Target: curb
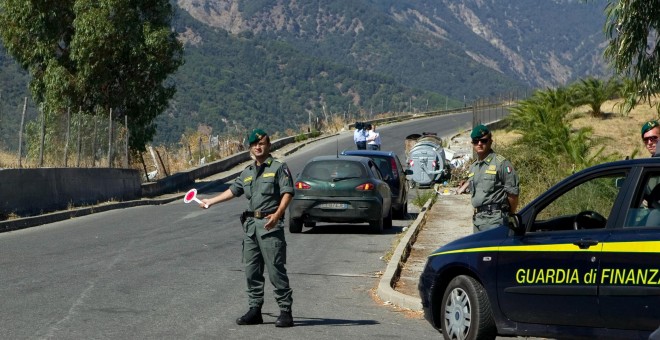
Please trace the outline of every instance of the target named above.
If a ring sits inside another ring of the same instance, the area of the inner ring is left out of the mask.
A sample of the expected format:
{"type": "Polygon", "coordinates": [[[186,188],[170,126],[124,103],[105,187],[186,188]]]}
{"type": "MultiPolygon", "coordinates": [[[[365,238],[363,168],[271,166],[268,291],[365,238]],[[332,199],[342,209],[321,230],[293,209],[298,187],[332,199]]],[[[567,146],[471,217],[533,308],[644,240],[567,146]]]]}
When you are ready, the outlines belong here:
{"type": "Polygon", "coordinates": [[[433,204],[433,199],[429,199],[424,205],[414,222],[410,225],[408,230],[404,236],[400,241],[379,282],[376,294],[382,299],[397,306],[413,310],[422,310],[421,298],[408,295],[395,291],[393,287],[399,277],[402,268],[418,235],[425,223],[426,219],[426,213],[433,204]]]}

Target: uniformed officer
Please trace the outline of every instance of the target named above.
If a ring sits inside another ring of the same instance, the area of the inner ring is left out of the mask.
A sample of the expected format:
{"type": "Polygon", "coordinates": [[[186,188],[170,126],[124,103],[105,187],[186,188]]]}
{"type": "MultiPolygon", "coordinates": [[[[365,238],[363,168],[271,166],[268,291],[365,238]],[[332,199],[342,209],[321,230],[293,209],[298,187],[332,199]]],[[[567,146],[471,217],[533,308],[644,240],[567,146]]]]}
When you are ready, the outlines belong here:
{"type": "Polygon", "coordinates": [[[478,159],[471,165],[468,177],[472,197],[471,201],[474,208],[473,223],[473,229],[475,233],[493,228],[506,222],[507,214],[516,212],[519,192],[519,179],[511,163],[502,156],[495,153],[491,147],[493,142],[490,130],[485,125],[476,125],[471,133],[473,147],[478,159]]]}
{"type": "Polygon", "coordinates": [[[641,129],[641,134],[642,140],[646,148],[649,152],[652,157],[656,157],[658,152],[657,147],[658,140],[660,137],[660,125],[657,120],[652,120],[644,123],[641,129]]]}
{"type": "Polygon", "coordinates": [[[233,184],[224,192],[210,199],[203,199],[200,206],[216,204],[245,194],[249,201],[248,209],[240,216],[244,232],[243,245],[243,259],[247,281],[247,292],[249,300],[249,311],[235,321],[240,325],[251,325],[263,323],[261,308],[264,302],[264,265],[267,269],[270,281],[274,288],[275,297],[280,309],[280,314],[275,323],[277,327],[293,327],[293,320],[291,311],[292,303],[292,291],[285,266],[286,260],[286,244],[283,226],[284,213],[294,194],[293,184],[290,172],[286,164],[276,160],[270,154],[270,138],[262,129],[254,129],[249,136],[250,153],[255,162],[245,168],[233,184]]]}
{"type": "MultiPolygon", "coordinates": [[[[641,136],[645,147],[649,152],[651,157],[659,157],[660,149],[657,148],[658,141],[660,137],[660,123],[656,120],[651,120],[646,122],[642,125],[641,132],[641,136]]],[[[644,203],[647,207],[650,199],[651,193],[656,186],[660,183],[660,177],[649,177],[649,181],[645,190],[645,198],[646,202],[644,203]]]]}

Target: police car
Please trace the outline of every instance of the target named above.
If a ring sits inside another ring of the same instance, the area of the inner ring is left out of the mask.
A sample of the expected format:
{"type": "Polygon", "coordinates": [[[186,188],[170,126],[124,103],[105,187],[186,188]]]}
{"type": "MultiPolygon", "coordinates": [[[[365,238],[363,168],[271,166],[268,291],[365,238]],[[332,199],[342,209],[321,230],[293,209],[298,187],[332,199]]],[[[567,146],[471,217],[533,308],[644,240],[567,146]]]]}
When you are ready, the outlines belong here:
{"type": "Polygon", "coordinates": [[[592,167],[575,174],[558,183],[510,218],[507,225],[458,239],[438,249],[430,255],[419,282],[419,290],[426,319],[448,339],[480,339],[493,338],[497,335],[566,338],[590,338],[645,339],[660,328],[660,157],[607,163],[592,167]]]}

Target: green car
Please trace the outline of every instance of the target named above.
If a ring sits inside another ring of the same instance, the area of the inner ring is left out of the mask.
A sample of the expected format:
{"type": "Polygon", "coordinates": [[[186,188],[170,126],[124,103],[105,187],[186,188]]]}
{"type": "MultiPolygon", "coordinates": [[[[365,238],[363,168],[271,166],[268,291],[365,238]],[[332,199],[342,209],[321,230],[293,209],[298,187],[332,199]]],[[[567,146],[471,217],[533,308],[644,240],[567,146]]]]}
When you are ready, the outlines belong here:
{"type": "Polygon", "coordinates": [[[389,186],[382,178],[377,166],[371,158],[352,156],[319,156],[308,161],[295,183],[295,195],[289,207],[290,224],[288,229],[293,233],[298,233],[302,231],[303,225],[310,228],[315,226],[317,222],[350,223],[361,223],[368,222],[374,232],[379,233],[385,228],[392,228],[392,198],[389,186]]]}

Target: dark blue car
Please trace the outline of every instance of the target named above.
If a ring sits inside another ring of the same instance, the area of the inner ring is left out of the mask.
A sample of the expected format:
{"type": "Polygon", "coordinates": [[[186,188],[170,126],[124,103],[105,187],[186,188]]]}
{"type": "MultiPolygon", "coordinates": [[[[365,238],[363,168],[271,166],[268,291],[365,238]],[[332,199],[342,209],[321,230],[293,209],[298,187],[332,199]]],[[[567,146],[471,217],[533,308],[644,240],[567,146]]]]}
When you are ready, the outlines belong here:
{"type": "Polygon", "coordinates": [[[362,150],[344,150],[341,155],[349,155],[367,157],[371,158],[376,164],[381,172],[382,178],[389,184],[392,194],[392,199],[393,217],[397,219],[404,219],[407,213],[408,187],[405,173],[400,161],[396,153],[392,151],[362,150]]]}
{"type": "Polygon", "coordinates": [[[645,339],[660,326],[660,157],[602,164],[576,173],[551,188],[509,219],[508,225],[458,239],[440,248],[430,255],[419,282],[419,290],[426,319],[448,339],[491,339],[498,335],[562,338],[593,338],[645,339]]]}

